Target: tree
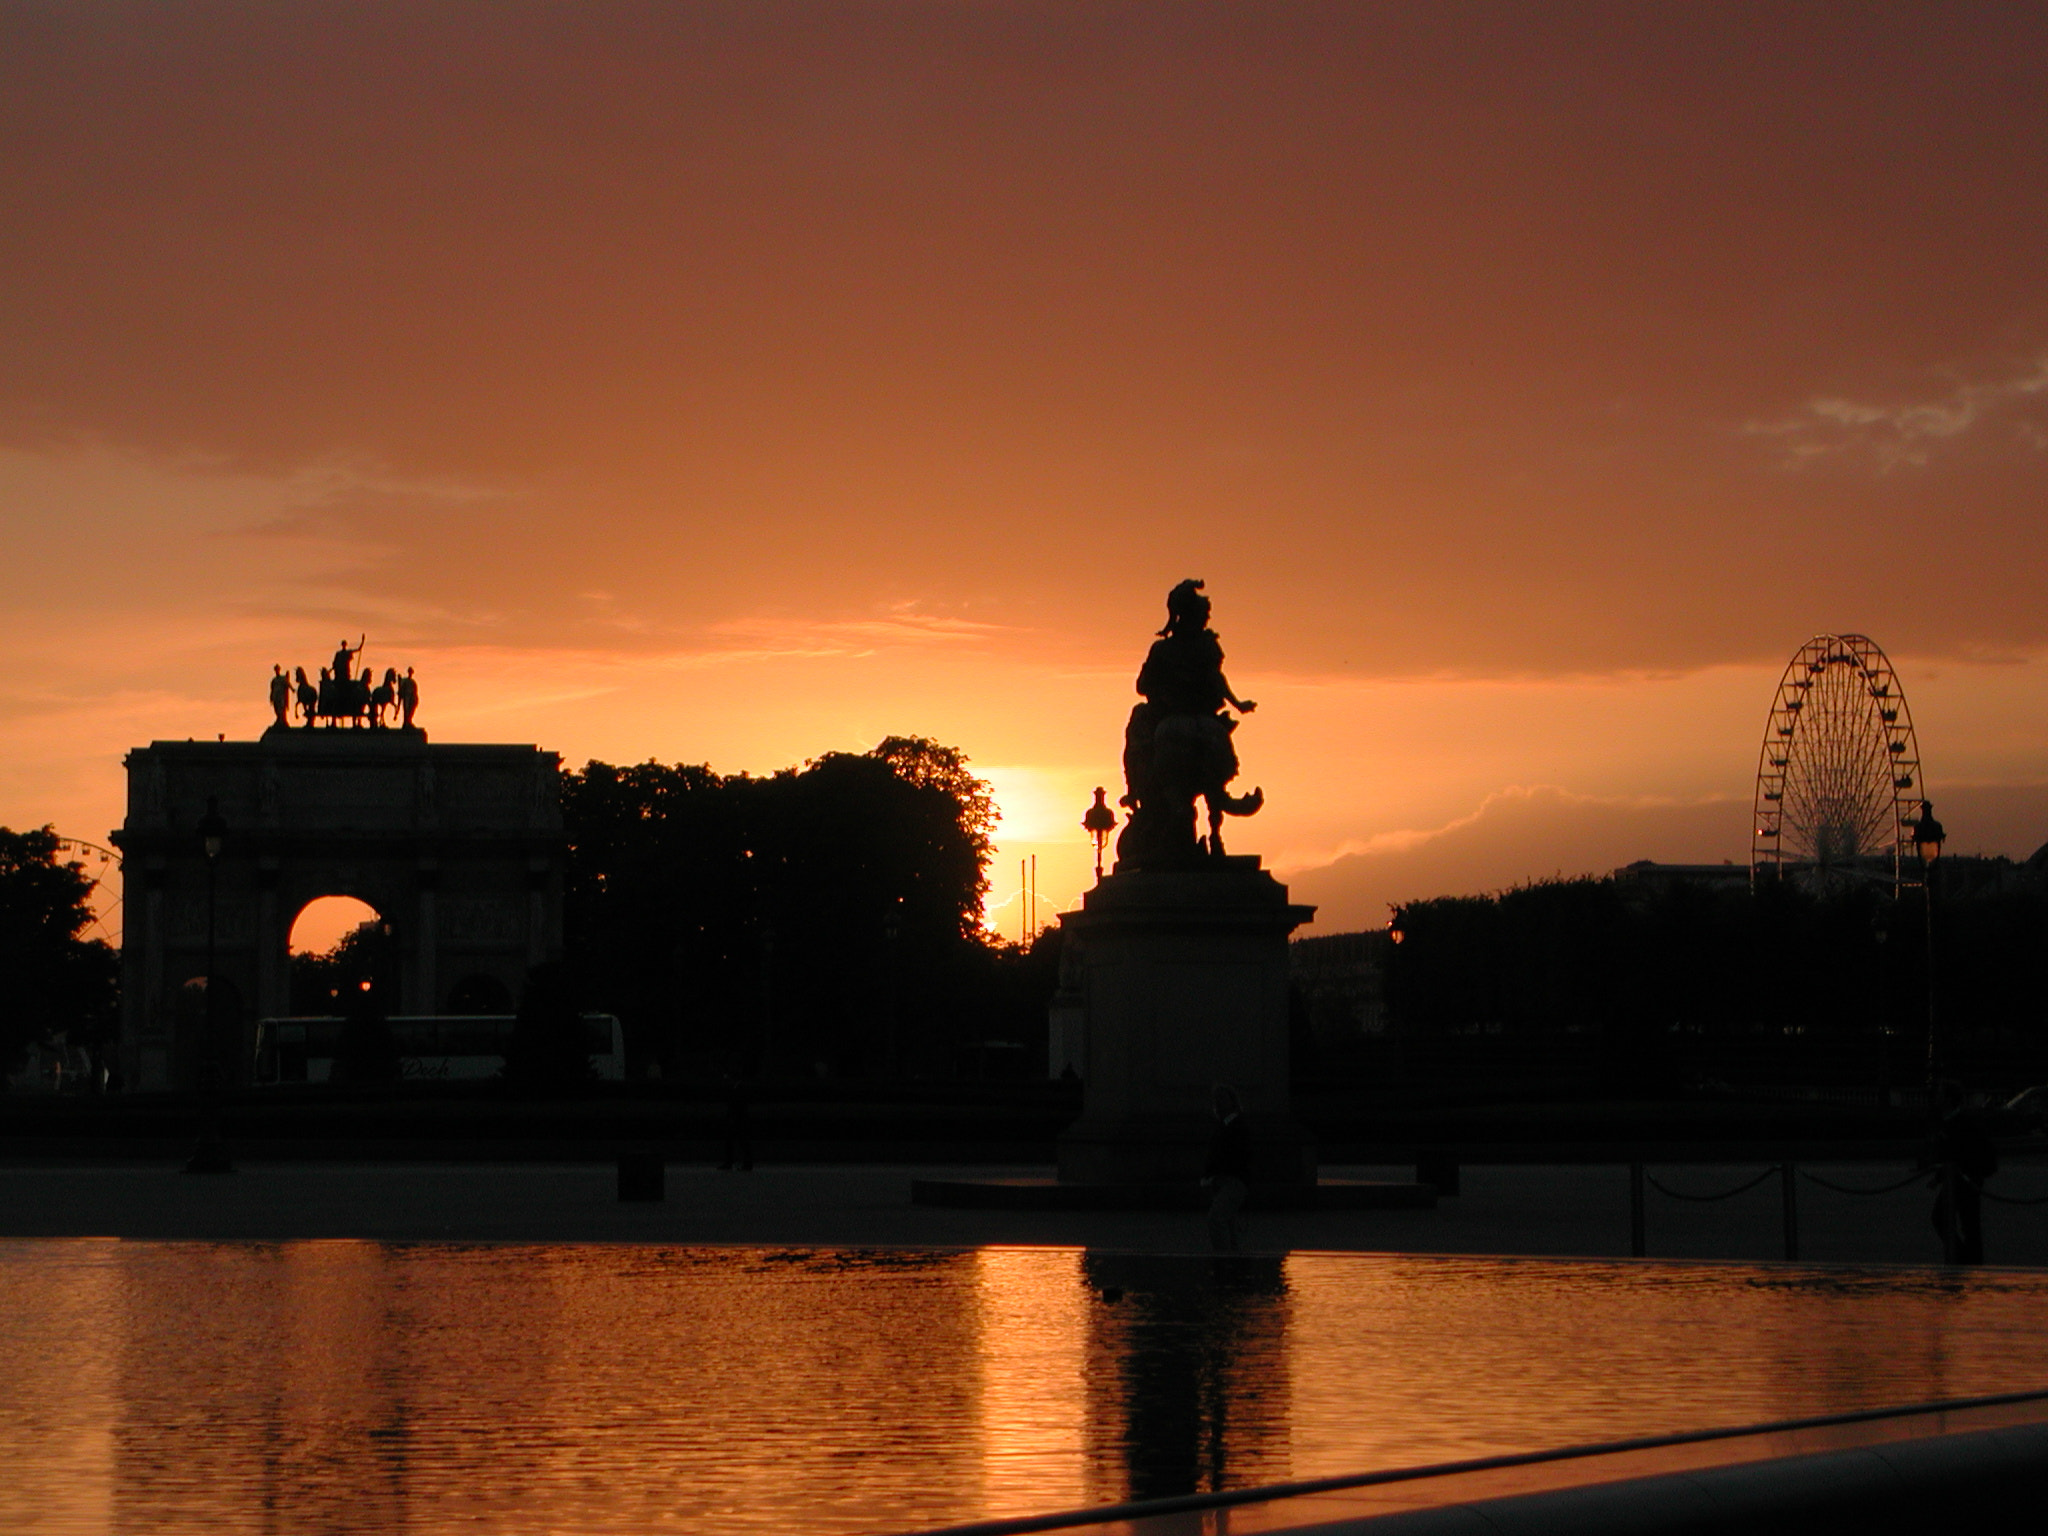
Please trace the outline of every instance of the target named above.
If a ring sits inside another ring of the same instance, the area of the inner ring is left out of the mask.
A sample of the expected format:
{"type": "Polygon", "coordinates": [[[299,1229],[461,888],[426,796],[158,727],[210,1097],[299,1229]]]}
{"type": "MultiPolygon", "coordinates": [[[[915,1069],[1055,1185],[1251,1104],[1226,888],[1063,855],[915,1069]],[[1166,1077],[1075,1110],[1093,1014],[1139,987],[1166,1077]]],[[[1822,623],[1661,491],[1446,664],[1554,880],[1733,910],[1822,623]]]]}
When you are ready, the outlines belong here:
{"type": "Polygon", "coordinates": [[[290,958],[290,1011],[296,1015],[349,1015],[349,998],[386,980],[388,941],[377,922],[366,922],[345,934],[324,954],[296,954],[290,958]]]}
{"type": "Polygon", "coordinates": [[[592,763],[564,779],[563,804],[571,851],[567,885],[570,954],[585,1002],[620,1016],[637,1060],[720,1057],[741,1069],[802,1060],[849,1072],[895,1064],[932,1034],[937,1019],[960,1014],[967,954],[980,948],[980,914],[996,811],[988,785],[971,774],[962,753],[924,738],[891,736],[867,754],[832,753],[767,777],[720,776],[706,766],[592,763]]]}
{"type": "Polygon", "coordinates": [[[16,833],[0,826],[0,1072],[18,1068],[31,1043],[54,1043],[58,1037],[97,1049],[112,1039],[118,1028],[118,955],[106,942],[79,937],[95,919],[88,898],[94,884],[77,862],[60,862],[60,839],[51,827],[16,833]]]}

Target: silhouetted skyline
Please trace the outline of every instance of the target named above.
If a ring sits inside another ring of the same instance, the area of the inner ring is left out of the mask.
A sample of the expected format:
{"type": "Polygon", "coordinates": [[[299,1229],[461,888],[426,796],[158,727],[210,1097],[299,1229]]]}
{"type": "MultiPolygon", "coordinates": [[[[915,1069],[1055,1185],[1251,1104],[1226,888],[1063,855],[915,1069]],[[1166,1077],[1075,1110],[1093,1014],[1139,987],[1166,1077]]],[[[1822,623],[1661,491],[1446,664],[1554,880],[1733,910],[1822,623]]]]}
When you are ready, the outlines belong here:
{"type": "Polygon", "coordinates": [[[1282,871],[1329,931],[1382,920],[1385,902],[1631,861],[1743,859],[1757,739],[1782,659],[1817,631],[1869,633],[1899,664],[1955,850],[2025,854],[2048,836],[2048,526],[2038,512],[2048,433],[2048,18],[2029,4],[1665,7],[1632,4],[1214,5],[416,5],[330,9],[0,3],[0,289],[0,487],[17,579],[0,607],[10,753],[0,767],[0,820],[102,841],[119,818],[121,753],[151,739],[260,734],[269,676],[367,629],[376,658],[419,664],[436,740],[534,741],[565,756],[760,771],[910,733],[959,745],[1002,803],[991,923],[1017,932],[1016,859],[1037,852],[1047,919],[1091,878],[1081,812],[1116,772],[1135,632],[1171,581],[1198,575],[1228,604],[1232,683],[1259,700],[1257,776],[1273,803],[1232,845],[1282,871]]]}

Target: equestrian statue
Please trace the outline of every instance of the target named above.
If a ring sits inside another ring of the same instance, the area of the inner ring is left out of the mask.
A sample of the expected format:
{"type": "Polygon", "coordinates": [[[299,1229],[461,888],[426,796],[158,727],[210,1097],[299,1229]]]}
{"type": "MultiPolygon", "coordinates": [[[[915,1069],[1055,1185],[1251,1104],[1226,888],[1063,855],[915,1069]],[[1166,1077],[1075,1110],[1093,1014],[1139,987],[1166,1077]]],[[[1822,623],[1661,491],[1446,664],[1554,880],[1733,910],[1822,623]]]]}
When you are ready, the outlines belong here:
{"type": "Polygon", "coordinates": [[[1262,790],[1234,797],[1227,788],[1240,769],[1232,738],[1239,722],[1226,707],[1248,716],[1256,704],[1236,697],[1223,673],[1223,653],[1215,633],[1207,627],[1211,606],[1200,580],[1184,580],[1168,593],[1168,621],[1151,647],[1135,685],[1143,700],[1134,707],[1127,725],[1123,758],[1126,790],[1119,803],[1131,813],[1117,843],[1118,869],[1151,870],[1196,868],[1225,854],[1221,831],[1224,816],[1249,816],[1262,808],[1262,790]],[[1207,836],[1198,836],[1195,803],[1199,798],[1207,809],[1207,836]]]}

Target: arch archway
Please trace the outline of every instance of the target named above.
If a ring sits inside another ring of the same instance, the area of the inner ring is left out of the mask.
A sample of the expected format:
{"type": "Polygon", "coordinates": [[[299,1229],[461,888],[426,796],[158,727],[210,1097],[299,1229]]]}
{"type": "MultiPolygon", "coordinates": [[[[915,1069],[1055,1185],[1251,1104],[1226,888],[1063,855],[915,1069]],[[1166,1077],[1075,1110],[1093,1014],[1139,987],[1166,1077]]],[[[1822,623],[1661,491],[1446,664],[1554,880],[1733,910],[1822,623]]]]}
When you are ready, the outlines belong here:
{"type": "Polygon", "coordinates": [[[296,1017],[346,1013],[353,994],[375,990],[381,993],[392,1011],[403,1011],[399,1004],[399,981],[394,972],[395,949],[393,927],[377,908],[355,896],[319,896],[303,905],[291,923],[287,945],[290,974],[289,1012],[296,1017]]]}
{"type": "Polygon", "coordinates": [[[365,925],[375,925],[384,921],[384,915],[371,903],[349,894],[334,894],[315,897],[302,906],[292,920],[288,933],[288,952],[295,957],[329,955],[365,925]]]}

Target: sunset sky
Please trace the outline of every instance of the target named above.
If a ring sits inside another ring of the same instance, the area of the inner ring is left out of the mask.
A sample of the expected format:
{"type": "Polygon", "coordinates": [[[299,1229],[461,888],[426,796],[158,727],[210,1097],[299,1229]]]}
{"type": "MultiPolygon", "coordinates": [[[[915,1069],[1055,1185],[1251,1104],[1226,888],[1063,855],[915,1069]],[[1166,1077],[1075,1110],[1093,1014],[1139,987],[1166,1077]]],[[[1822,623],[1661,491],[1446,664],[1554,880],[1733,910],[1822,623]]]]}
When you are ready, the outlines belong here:
{"type": "Polygon", "coordinates": [[[1384,922],[1387,902],[1653,859],[1746,860],[1756,747],[1782,665],[1816,631],[1860,630],[1887,648],[1911,699],[1929,786],[1958,851],[2029,854],[2048,823],[2048,8],[2018,4],[1079,3],[148,3],[0,0],[0,503],[10,567],[0,598],[0,820],[103,842],[123,815],[121,753],[155,738],[257,735],[271,663],[312,667],[365,630],[370,664],[417,667],[432,739],[535,741],[568,761],[660,759],[763,772],[902,732],[958,745],[995,785],[1004,813],[989,920],[1018,932],[1017,858],[1038,854],[1043,918],[1079,899],[1091,855],[1078,823],[1094,784],[1114,787],[1131,680],[1176,580],[1205,578],[1236,690],[1261,704],[1236,741],[1268,809],[1232,829],[1337,930],[1384,922]]]}

